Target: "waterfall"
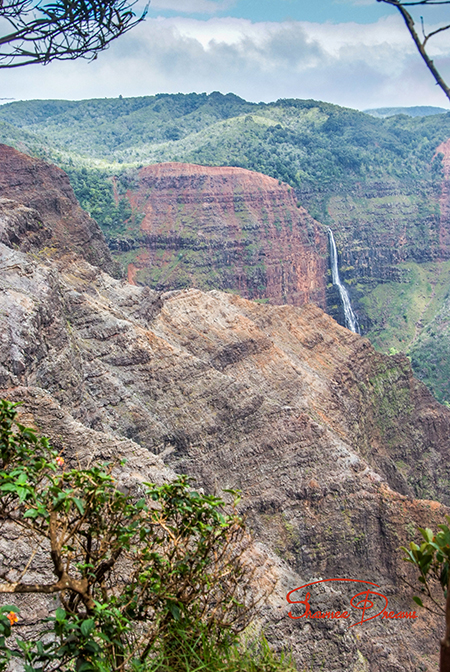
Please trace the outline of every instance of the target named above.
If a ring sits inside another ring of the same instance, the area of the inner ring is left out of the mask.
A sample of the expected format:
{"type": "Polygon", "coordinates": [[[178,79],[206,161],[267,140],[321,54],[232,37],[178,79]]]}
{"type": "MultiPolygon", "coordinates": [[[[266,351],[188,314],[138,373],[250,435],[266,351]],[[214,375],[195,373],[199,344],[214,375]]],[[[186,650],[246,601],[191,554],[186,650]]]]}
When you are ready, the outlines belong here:
{"type": "Polygon", "coordinates": [[[333,285],[337,286],[339,291],[344,313],[345,326],[354,333],[360,333],[357,321],[357,318],[352,309],[348,293],[345,287],[341,283],[338,268],[338,260],[336,247],[332,231],[328,227],[328,233],[330,248],[330,256],[333,285]]]}

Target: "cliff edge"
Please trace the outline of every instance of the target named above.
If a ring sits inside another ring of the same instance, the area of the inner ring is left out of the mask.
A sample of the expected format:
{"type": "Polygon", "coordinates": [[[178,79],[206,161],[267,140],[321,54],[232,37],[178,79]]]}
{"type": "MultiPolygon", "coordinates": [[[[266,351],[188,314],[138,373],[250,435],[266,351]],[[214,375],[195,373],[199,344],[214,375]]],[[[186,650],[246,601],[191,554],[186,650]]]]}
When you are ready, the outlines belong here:
{"type": "MultiPolygon", "coordinates": [[[[296,203],[293,190],[287,185],[265,175],[240,168],[228,167],[209,167],[179,163],[164,163],[145,167],[140,170],[135,184],[128,190],[127,195],[140,226],[140,231],[136,233],[140,247],[135,252],[135,260],[128,265],[130,281],[144,284],[161,291],[192,286],[205,290],[216,289],[237,291],[246,298],[268,300],[272,303],[300,305],[310,302],[325,306],[327,259],[327,241],[325,229],[296,203]]],[[[112,248],[120,249],[120,241],[112,241],[112,248]]]]}
{"type": "Polygon", "coordinates": [[[25,251],[37,251],[45,247],[61,253],[74,252],[93,264],[114,275],[118,274],[118,268],[112,258],[102,233],[96,222],[85,212],[81,209],[75,197],[66,173],[54,165],[28,156],[6,145],[0,145],[0,240],[5,243],[14,245],[25,251]]]}

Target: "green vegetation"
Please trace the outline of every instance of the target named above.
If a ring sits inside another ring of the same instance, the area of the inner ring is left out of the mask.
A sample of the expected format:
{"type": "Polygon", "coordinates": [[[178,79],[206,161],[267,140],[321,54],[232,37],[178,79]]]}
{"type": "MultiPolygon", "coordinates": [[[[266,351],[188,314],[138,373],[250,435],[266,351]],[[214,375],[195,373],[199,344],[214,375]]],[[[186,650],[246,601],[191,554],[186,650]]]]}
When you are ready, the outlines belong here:
{"type": "Polygon", "coordinates": [[[422,331],[414,345],[410,350],[412,364],[415,372],[431,390],[438,400],[444,403],[450,401],[450,299],[448,295],[442,307],[422,331]]]}
{"type": "Polygon", "coordinates": [[[446,109],[441,107],[427,106],[416,106],[412,107],[403,107],[366,109],[364,112],[376,117],[383,117],[395,116],[401,114],[403,114],[414,117],[420,117],[438,114],[447,113],[446,109]]]}
{"type": "MultiPolygon", "coordinates": [[[[145,241],[139,231],[142,213],[132,211],[125,192],[136,184],[137,170],[145,164],[166,161],[192,162],[207,165],[231,165],[261,172],[292,185],[298,200],[316,219],[333,229],[340,256],[341,270],[365,333],[382,352],[393,348],[410,354],[415,372],[427,383],[439,399],[450,399],[448,356],[450,343],[442,322],[434,335],[423,330],[444,306],[449,277],[448,263],[433,262],[440,255],[440,187],[443,176],[442,154],[435,154],[440,143],[450,138],[450,113],[411,117],[402,113],[384,119],[314,100],[279,100],[273,103],[250,103],[232,94],[218,94],[158,95],[139,98],[101,99],[82,101],[33,101],[12,103],[0,107],[0,141],[56,163],[68,172],[76,194],[84,208],[96,218],[108,239],[133,238],[133,248],[115,249],[115,259],[129,263],[145,251],[145,241]]],[[[136,281],[161,289],[188,287],[234,289],[220,258],[211,263],[200,249],[194,276],[190,270],[194,259],[176,258],[170,250],[151,268],[138,271],[136,281]]],[[[247,213],[237,210],[236,214],[243,226],[248,284],[259,288],[264,271],[258,251],[252,249],[251,232],[244,232],[247,213]]],[[[176,223],[183,238],[196,238],[195,222],[186,221],[180,208],[176,223]]],[[[328,311],[337,317],[336,298],[330,290],[328,311]]]]}
{"type": "Polygon", "coordinates": [[[450,136],[450,114],[414,118],[400,115],[386,119],[377,119],[357,111],[311,100],[280,100],[274,103],[249,103],[234,95],[209,94],[170,95],[162,94],[150,97],[75,101],[32,101],[7,104],[0,108],[0,141],[54,161],[69,172],[76,194],[106,229],[117,219],[109,186],[105,186],[105,196],[99,199],[98,190],[113,175],[126,177],[127,172],[148,163],[167,161],[182,161],[210,165],[233,165],[261,172],[288,183],[297,190],[302,204],[324,224],[336,224],[329,212],[328,204],[332,195],[359,194],[363,184],[367,193],[378,189],[380,180],[387,182],[391,189],[401,193],[403,200],[433,188],[433,178],[439,177],[441,170],[439,159],[432,161],[436,147],[450,136]],[[94,173],[92,178],[78,175],[82,168],[94,173]]]}
{"type": "Polygon", "coordinates": [[[367,335],[378,349],[385,351],[392,347],[399,351],[408,353],[413,346],[421,329],[416,323],[427,324],[436,314],[443,305],[449,291],[450,283],[450,262],[430,262],[421,264],[414,262],[401,263],[397,267],[400,279],[395,282],[380,283],[373,289],[365,290],[364,296],[361,300],[370,321],[375,326],[367,331],[367,335]]]}
{"type": "Polygon", "coordinates": [[[56,598],[37,635],[23,637],[19,608],[13,604],[0,607],[0,670],[5,670],[15,658],[26,672],[109,672],[113,670],[120,672],[195,672],[275,672],[295,669],[289,660],[275,656],[262,637],[247,647],[240,645],[236,636],[247,627],[271,589],[259,590],[247,553],[250,541],[234,505],[227,507],[221,499],[191,490],[186,476],[161,486],[139,482],[133,487],[119,487],[114,476],[120,465],[66,468],[64,459],[45,438],[38,438],[34,431],[17,423],[16,404],[0,400],[0,513],[12,539],[22,539],[29,556],[11,550],[7,573],[2,575],[1,593],[42,595],[56,598]]]}
{"type": "Polygon", "coordinates": [[[377,119],[356,111],[312,100],[280,100],[274,103],[249,103],[232,94],[214,93],[208,96],[204,94],[173,95],[159,94],[151,97],[73,101],[27,101],[8,104],[0,107],[1,141],[28,146],[31,151],[45,153],[58,163],[67,165],[71,158],[76,166],[95,167],[120,172],[121,167],[171,160],[196,162],[206,165],[235,165],[264,173],[285,181],[295,187],[326,185],[337,193],[361,180],[365,182],[387,176],[404,179],[411,184],[416,177],[429,177],[431,160],[438,144],[450,136],[450,114],[416,118],[401,115],[387,119],[377,119]]]}
{"type": "MultiPolygon", "coordinates": [[[[78,101],[34,101],[11,103],[0,108],[0,140],[36,155],[52,160],[69,172],[76,195],[89,212],[95,215],[107,236],[124,232],[123,225],[131,217],[125,203],[121,212],[112,192],[111,177],[116,176],[120,185],[133,180],[137,169],[144,164],[165,161],[183,161],[209,165],[233,165],[264,173],[290,184],[311,214],[338,232],[344,231],[342,216],[348,221],[348,211],[356,206],[358,218],[376,218],[376,227],[388,232],[393,214],[400,220],[395,223],[396,229],[407,221],[417,228],[425,217],[434,214],[432,198],[435,181],[442,175],[441,157],[433,159],[437,145],[450,136],[450,114],[414,118],[400,115],[386,119],[377,119],[356,111],[311,100],[282,100],[268,104],[250,104],[235,95],[212,94],[166,95],[139,98],[78,101]],[[377,200],[381,179],[392,194],[377,200]],[[419,212],[421,203],[430,208],[431,212],[419,212]],[[343,197],[344,202],[340,212],[339,203],[343,197]]],[[[412,231],[413,247],[421,244],[420,231],[412,231]]],[[[346,232],[339,242],[354,245],[346,232]]]]}
{"type": "Polygon", "coordinates": [[[450,400],[450,306],[449,290],[450,286],[450,261],[418,264],[414,262],[399,264],[397,268],[401,276],[400,281],[380,283],[372,289],[359,288],[363,296],[360,300],[370,321],[367,335],[377,349],[390,354],[402,352],[409,356],[415,373],[430,389],[439,401],[450,400]]]}
{"type": "MultiPolygon", "coordinates": [[[[87,211],[96,220],[107,236],[121,235],[127,232],[126,223],[132,219],[133,212],[129,202],[123,195],[123,188],[115,197],[112,176],[98,169],[88,170],[84,167],[77,171],[70,164],[66,170],[81,207],[87,211]]],[[[137,221],[133,228],[139,230],[139,225],[137,221]]],[[[116,183],[122,186],[119,178],[116,183]]]]}
{"type": "Polygon", "coordinates": [[[446,515],[447,524],[438,525],[439,530],[435,535],[430,528],[418,528],[424,539],[420,546],[414,542],[410,542],[409,548],[401,547],[406,554],[405,560],[419,569],[420,574],[418,578],[420,585],[422,597],[414,596],[413,600],[420,606],[438,615],[445,615],[446,629],[441,645],[440,672],[450,672],[450,575],[449,571],[450,559],[450,516],[446,515]],[[434,588],[436,584],[442,588],[445,603],[445,607],[437,598],[434,588]]]}

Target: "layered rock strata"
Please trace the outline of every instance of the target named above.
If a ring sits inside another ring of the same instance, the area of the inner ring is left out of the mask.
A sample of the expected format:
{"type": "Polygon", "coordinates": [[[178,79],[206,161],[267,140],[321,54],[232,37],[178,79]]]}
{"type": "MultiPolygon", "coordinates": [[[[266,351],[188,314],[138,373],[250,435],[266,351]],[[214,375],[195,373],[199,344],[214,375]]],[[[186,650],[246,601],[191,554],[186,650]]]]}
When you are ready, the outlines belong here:
{"type": "MultiPolygon", "coordinates": [[[[115,452],[134,450],[132,469],[163,469],[161,460],[175,472],[189,472],[198,486],[219,494],[223,488],[241,488],[241,506],[266,558],[277,553],[278,589],[262,614],[266,634],[274,646],[291,648],[301,670],[317,667],[337,672],[393,672],[435,669],[443,623],[422,611],[416,620],[375,620],[350,628],[343,620],[291,620],[285,593],[320,578],[344,577],[375,582],[395,612],[417,609],[402,579],[415,580],[398,549],[417,537],[418,526],[436,527],[448,510],[450,412],[433,400],[426,388],[413,378],[408,360],[401,356],[387,357],[375,352],[368,341],[344,329],[315,306],[265,306],[219,291],[204,292],[194,289],[161,293],[116,280],[75,253],[37,256],[15,249],[34,231],[35,211],[25,209],[4,216],[3,230],[20,238],[19,243],[6,234],[0,244],[0,299],[1,303],[0,394],[25,399],[25,410],[38,427],[71,452],[86,444],[85,452],[101,460],[115,452]],[[88,447],[97,436],[99,448],[88,447]]],[[[335,585],[312,592],[313,611],[343,610],[356,591],[335,585]]]]}
{"type": "Polygon", "coordinates": [[[85,212],[81,209],[75,197],[66,173],[54,165],[28,156],[6,145],[0,145],[0,198],[2,202],[0,206],[0,240],[8,245],[8,241],[26,251],[50,248],[59,252],[72,251],[80,254],[89,261],[109,272],[117,275],[119,269],[113,261],[103,236],[96,222],[85,212]],[[25,216],[24,207],[33,210],[25,216]]]}
{"type": "Polygon", "coordinates": [[[146,284],[158,291],[193,286],[200,288],[232,290],[247,298],[268,300],[272,303],[302,305],[310,300],[324,307],[327,263],[327,240],[325,230],[302,208],[297,206],[292,189],[270,177],[243,169],[228,167],[206,167],[189,164],[165,163],[146,167],[140,170],[135,187],[127,193],[135,214],[141,219],[140,229],[141,247],[136,259],[129,267],[129,279],[134,282],[146,284]]]}
{"type": "MultiPolygon", "coordinates": [[[[65,410],[85,426],[135,439],[142,447],[159,454],[175,471],[191,473],[198,485],[216,493],[227,487],[242,489],[242,508],[259,540],[275,550],[285,562],[275,602],[265,610],[266,631],[275,645],[291,646],[300,665],[310,665],[312,653],[331,670],[361,670],[361,659],[369,670],[415,670],[415,657],[437,652],[436,627],[421,613],[421,621],[373,622],[348,631],[341,623],[290,621],[283,596],[291,589],[320,577],[344,576],[376,582],[396,610],[414,608],[409,590],[400,587],[406,569],[397,548],[414,536],[418,525],[434,525],[444,517],[445,507],[414,498],[428,492],[443,496],[447,480],[449,416],[412,377],[407,360],[378,356],[366,341],[341,328],[316,307],[266,307],[219,292],[181,291],[162,296],[115,280],[80,259],[66,258],[40,265],[23,254],[3,246],[1,262],[5,335],[1,354],[3,394],[23,395],[18,384],[47,389],[65,410]]],[[[341,590],[316,594],[314,608],[339,609],[352,596],[341,590]]],[[[52,428],[42,422],[43,432],[52,428]]]]}

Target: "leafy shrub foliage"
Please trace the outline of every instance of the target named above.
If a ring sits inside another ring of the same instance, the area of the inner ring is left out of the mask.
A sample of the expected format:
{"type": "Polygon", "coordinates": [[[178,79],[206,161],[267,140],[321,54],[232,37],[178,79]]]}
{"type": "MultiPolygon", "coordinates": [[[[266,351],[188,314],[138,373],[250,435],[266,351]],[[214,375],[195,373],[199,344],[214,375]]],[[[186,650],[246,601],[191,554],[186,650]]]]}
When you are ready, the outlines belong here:
{"type": "MultiPolygon", "coordinates": [[[[201,669],[212,669],[226,669],[212,666],[211,661],[246,659],[249,664],[253,658],[233,647],[237,634],[250,623],[259,600],[251,586],[253,575],[248,553],[249,539],[234,504],[228,511],[221,499],[191,490],[186,476],[161,486],[145,483],[130,491],[118,488],[112,464],[71,469],[46,438],[39,438],[34,431],[16,422],[16,405],[2,399],[0,403],[0,514],[4,529],[18,533],[26,540],[29,558],[17,557],[16,564],[3,574],[0,593],[57,595],[59,603],[32,642],[18,638],[11,644],[11,630],[20,634],[21,628],[17,606],[7,605],[0,610],[0,670],[6,670],[12,658],[22,659],[26,672],[49,672],[60,670],[87,672],[201,669]],[[48,572],[41,582],[27,580],[43,560],[48,572]]],[[[278,663],[263,650],[260,659],[268,672],[278,663]]]]}
{"type": "Polygon", "coordinates": [[[433,613],[445,615],[446,623],[446,630],[444,638],[441,643],[440,672],[450,672],[450,582],[449,566],[450,560],[450,516],[446,515],[446,524],[438,525],[439,530],[436,534],[429,528],[418,528],[424,539],[420,546],[414,542],[410,542],[410,548],[401,547],[406,554],[405,560],[416,566],[420,573],[418,580],[421,585],[422,597],[426,600],[425,605],[421,597],[414,596],[413,600],[420,606],[425,608],[433,613]],[[433,589],[433,583],[441,586],[445,600],[445,607],[439,602],[433,589]]]}

